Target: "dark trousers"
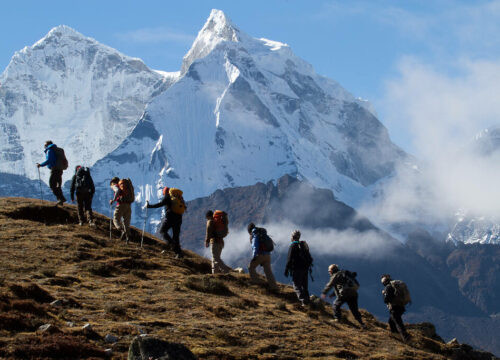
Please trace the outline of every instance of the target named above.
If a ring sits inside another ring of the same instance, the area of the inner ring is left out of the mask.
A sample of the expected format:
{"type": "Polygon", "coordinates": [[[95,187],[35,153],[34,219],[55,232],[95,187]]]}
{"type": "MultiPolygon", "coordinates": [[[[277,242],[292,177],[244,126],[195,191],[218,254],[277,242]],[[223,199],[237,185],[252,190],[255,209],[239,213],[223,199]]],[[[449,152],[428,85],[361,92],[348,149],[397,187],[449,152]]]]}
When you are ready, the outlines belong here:
{"type": "Polygon", "coordinates": [[[62,178],[63,170],[52,168],[49,180],[49,185],[57,200],[66,201],[61,188],[62,184],[62,178]]]}
{"type": "Polygon", "coordinates": [[[85,191],[80,193],[78,192],[76,193],[76,197],[78,209],[78,217],[80,222],[84,222],[85,213],[87,213],[87,219],[90,223],[93,219],[92,204],[92,200],[93,194],[87,191],[85,191]]]}
{"type": "Polygon", "coordinates": [[[345,303],[347,303],[351,312],[357,321],[361,324],[363,324],[362,320],[361,315],[358,308],[358,295],[354,295],[348,298],[344,297],[337,297],[333,304],[333,310],[334,316],[335,318],[340,320],[341,318],[341,306],[345,303]]]}
{"type": "Polygon", "coordinates": [[[159,231],[160,233],[167,242],[173,246],[173,249],[176,254],[181,254],[182,252],[180,246],[180,233],[182,222],[183,221],[167,216],[163,221],[159,231]],[[168,232],[172,228],[172,236],[169,235],[168,232]]]}
{"type": "Polygon", "coordinates": [[[292,275],[293,287],[296,293],[299,300],[305,305],[309,303],[310,299],[309,300],[308,283],[308,269],[297,269],[292,271],[292,275]]]}
{"type": "Polygon", "coordinates": [[[390,317],[388,321],[390,328],[391,332],[396,333],[394,332],[399,332],[399,333],[403,338],[404,339],[408,336],[407,333],[405,326],[402,320],[402,316],[405,311],[405,307],[403,306],[399,306],[393,305],[390,309],[390,317]]]}

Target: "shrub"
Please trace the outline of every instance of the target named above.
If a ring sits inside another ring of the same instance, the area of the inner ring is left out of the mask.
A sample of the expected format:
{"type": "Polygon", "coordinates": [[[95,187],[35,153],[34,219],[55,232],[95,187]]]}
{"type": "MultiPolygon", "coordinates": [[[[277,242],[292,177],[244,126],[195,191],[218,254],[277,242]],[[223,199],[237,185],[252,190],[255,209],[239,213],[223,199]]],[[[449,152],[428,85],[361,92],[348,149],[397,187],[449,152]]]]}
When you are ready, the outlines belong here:
{"type": "Polygon", "coordinates": [[[112,271],[116,270],[113,266],[106,263],[96,262],[91,262],[93,263],[86,264],[85,269],[90,272],[90,273],[98,276],[107,277],[111,277],[112,275],[112,271]]]}
{"type": "Polygon", "coordinates": [[[44,303],[45,302],[51,302],[55,299],[46,291],[35,284],[30,284],[26,286],[14,284],[10,285],[10,289],[18,298],[23,299],[32,299],[38,302],[44,303]]]}
{"type": "Polygon", "coordinates": [[[121,304],[117,303],[107,303],[104,308],[104,309],[107,313],[121,316],[125,316],[126,314],[126,307],[121,304]]]}
{"type": "Polygon", "coordinates": [[[197,276],[190,276],[185,279],[184,285],[190,289],[202,292],[228,296],[233,295],[233,294],[224,282],[215,278],[211,275],[205,275],[201,277],[197,276]]]}

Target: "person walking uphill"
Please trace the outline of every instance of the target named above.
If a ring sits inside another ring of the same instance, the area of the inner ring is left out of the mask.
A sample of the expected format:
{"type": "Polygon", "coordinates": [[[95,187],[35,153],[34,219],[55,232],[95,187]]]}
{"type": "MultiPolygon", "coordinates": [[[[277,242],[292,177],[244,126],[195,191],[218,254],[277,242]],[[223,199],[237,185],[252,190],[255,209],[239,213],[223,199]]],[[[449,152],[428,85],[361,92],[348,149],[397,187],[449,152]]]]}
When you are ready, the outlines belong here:
{"type": "Polygon", "coordinates": [[[402,320],[402,316],[405,311],[405,306],[412,301],[411,299],[409,291],[405,283],[399,280],[392,280],[390,275],[384,274],[381,278],[381,282],[385,287],[382,292],[384,299],[384,303],[387,304],[390,314],[388,322],[392,333],[398,332],[405,342],[409,340],[410,336],[407,332],[404,324],[402,320]]]}
{"type": "Polygon", "coordinates": [[[79,225],[82,226],[84,221],[84,214],[87,213],[87,219],[90,226],[95,227],[95,224],[93,219],[92,204],[92,200],[95,192],[95,188],[93,180],[90,174],[90,170],[86,167],[82,167],[78,165],[75,169],[75,175],[73,176],[70,190],[71,200],[74,203],[74,195],[76,190],[76,196],[78,211],[79,225]]]}
{"type": "Polygon", "coordinates": [[[183,192],[179,189],[167,187],[163,189],[164,198],[158,203],[152,205],[147,202],[147,208],[157,208],[165,205],[165,216],[162,222],[159,232],[167,242],[173,246],[173,250],[176,255],[176,258],[181,258],[184,256],[180,246],[180,234],[182,222],[182,217],[187,207],[182,196],[183,192]],[[167,233],[172,228],[172,237],[167,233]]]}
{"type": "Polygon", "coordinates": [[[347,303],[354,317],[360,324],[362,328],[366,328],[366,326],[363,322],[358,307],[358,296],[357,289],[359,288],[359,284],[356,278],[357,274],[355,272],[351,272],[347,270],[340,270],[336,264],[329,265],[328,271],[330,275],[330,280],[323,290],[321,296],[324,301],[328,292],[333,288],[336,299],[333,304],[334,321],[341,321],[341,306],[345,303],[347,303]]]}
{"type": "Polygon", "coordinates": [[[308,305],[310,301],[308,289],[308,274],[312,264],[313,260],[310,254],[308,244],[304,241],[300,241],[301,234],[299,230],[292,231],[291,240],[291,244],[288,252],[288,256],[284,275],[287,277],[291,274],[292,275],[293,287],[302,306],[308,305]]]}
{"type": "Polygon", "coordinates": [[[272,291],[277,291],[278,289],[271,267],[271,256],[270,254],[274,246],[271,238],[267,234],[266,229],[256,227],[254,223],[250,223],[247,228],[247,230],[250,235],[250,240],[253,252],[253,256],[248,268],[250,277],[252,282],[258,283],[259,281],[256,271],[257,266],[262,266],[268,283],[269,289],[272,291]]]}
{"type": "Polygon", "coordinates": [[[63,171],[67,169],[68,165],[68,162],[65,156],[63,148],[59,148],[51,141],[49,140],[44,143],[44,151],[46,155],[46,159],[42,164],[38,163],[36,164],[38,168],[47,166],[51,171],[49,181],[49,185],[52,191],[58,200],[56,205],[62,205],[66,200],[63,194],[62,189],[62,177],[63,171]]]}
{"type": "Polygon", "coordinates": [[[117,204],[113,216],[113,223],[116,229],[121,230],[120,240],[125,239],[128,244],[130,233],[131,209],[131,205],[134,200],[134,191],[132,183],[129,179],[119,179],[117,176],[110,180],[110,186],[114,192],[114,198],[109,202],[111,206],[115,200],[117,204]]]}
{"type": "Polygon", "coordinates": [[[221,253],[224,246],[224,238],[228,233],[228,218],[226,213],[220,210],[212,211],[210,210],[206,212],[206,218],[207,222],[206,226],[205,247],[210,247],[212,256],[212,274],[219,273],[226,273],[231,271],[232,269],[223,262],[221,258],[221,253]]]}

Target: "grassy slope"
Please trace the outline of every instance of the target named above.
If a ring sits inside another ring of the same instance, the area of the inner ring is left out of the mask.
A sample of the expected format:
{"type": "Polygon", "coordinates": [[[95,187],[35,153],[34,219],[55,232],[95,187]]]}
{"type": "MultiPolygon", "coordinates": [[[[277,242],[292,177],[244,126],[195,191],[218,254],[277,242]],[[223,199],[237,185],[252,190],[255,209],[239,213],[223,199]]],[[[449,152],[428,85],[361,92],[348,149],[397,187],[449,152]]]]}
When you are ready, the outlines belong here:
{"type": "Polygon", "coordinates": [[[331,321],[331,308],[304,311],[298,307],[295,295],[289,286],[280,286],[280,295],[270,294],[263,285],[250,285],[246,274],[208,275],[210,268],[209,261],[187,250],[185,260],[176,260],[170,251],[162,252],[163,246],[148,233],[145,247],[141,250],[134,241],[128,245],[117,240],[117,233],[109,241],[109,219],[98,214],[97,229],[76,225],[76,207],[55,208],[52,203],[18,198],[0,198],[0,357],[53,357],[57,354],[66,354],[67,358],[104,356],[102,350],[111,346],[102,339],[109,332],[119,337],[119,342],[113,346],[114,358],[125,358],[132,338],[143,331],[174,342],[183,343],[202,359],[293,359],[300,358],[339,359],[354,358],[379,359],[443,359],[452,357],[453,349],[449,346],[425,336],[425,326],[413,325],[410,331],[415,339],[408,345],[388,333],[386,325],[375,320],[368,312],[361,312],[369,327],[366,331],[358,329],[349,313],[346,323],[338,324],[331,321]],[[49,322],[57,328],[53,334],[43,334],[36,330],[38,326],[49,322]],[[49,305],[50,296],[65,301],[60,308],[49,305]],[[83,332],[81,326],[90,322],[95,333],[83,332]]]}

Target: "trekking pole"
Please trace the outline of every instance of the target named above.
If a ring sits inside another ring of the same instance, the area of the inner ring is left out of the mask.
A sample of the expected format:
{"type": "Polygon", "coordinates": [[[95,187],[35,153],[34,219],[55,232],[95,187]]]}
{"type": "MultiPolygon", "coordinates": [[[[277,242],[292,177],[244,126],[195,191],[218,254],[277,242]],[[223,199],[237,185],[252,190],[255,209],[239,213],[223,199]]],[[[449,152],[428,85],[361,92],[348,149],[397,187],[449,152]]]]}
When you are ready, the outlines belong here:
{"type": "Polygon", "coordinates": [[[111,220],[112,212],[112,204],[110,204],[110,215],[109,217],[110,221],[109,232],[110,242],[112,239],[112,218],[111,220]]]}
{"type": "Polygon", "coordinates": [[[37,168],[38,172],[39,181],[40,191],[41,197],[42,203],[44,199],[43,198],[42,186],[41,183],[40,168],[39,167],[37,168]]]}
{"type": "Polygon", "coordinates": [[[145,228],[147,220],[148,212],[148,208],[146,205],[146,209],[144,222],[142,231],[141,242],[141,248],[143,247],[143,243],[145,228]]]}

